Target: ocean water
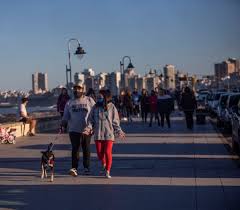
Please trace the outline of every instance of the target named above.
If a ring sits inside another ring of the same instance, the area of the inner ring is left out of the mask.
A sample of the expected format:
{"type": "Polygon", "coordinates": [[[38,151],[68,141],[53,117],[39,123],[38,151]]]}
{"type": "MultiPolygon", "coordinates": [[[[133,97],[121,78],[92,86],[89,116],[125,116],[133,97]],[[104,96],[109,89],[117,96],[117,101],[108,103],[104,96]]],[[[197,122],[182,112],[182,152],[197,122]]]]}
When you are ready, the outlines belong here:
{"type": "MultiPolygon", "coordinates": [[[[56,106],[36,106],[34,107],[27,107],[27,112],[30,113],[42,111],[56,111],[56,106]]],[[[1,106],[0,110],[0,114],[17,114],[18,108],[16,107],[6,108],[2,108],[1,106]]]]}

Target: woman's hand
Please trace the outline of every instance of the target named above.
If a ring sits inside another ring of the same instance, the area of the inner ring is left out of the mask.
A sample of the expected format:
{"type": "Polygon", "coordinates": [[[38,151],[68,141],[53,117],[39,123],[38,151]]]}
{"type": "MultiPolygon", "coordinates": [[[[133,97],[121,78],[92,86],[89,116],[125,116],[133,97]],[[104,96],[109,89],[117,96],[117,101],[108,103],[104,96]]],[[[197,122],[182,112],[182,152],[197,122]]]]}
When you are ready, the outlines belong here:
{"type": "Polygon", "coordinates": [[[118,136],[121,140],[125,140],[126,135],[125,134],[123,131],[120,131],[118,134],[118,136]]]}
{"type": "Polygon", "coordinates": [[[85,130],[84,128],[83,134],[89,136],[87,135],[92,135],[93,133],[93,131],[91,129],[87,128],[85,130]]]}

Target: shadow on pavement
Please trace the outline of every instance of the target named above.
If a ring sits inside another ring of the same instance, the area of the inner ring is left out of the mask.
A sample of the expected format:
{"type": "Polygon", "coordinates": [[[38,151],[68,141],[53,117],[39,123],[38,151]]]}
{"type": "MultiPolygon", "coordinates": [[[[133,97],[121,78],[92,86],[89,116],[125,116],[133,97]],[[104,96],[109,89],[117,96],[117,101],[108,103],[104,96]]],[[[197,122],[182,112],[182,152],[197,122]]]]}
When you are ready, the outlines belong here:
{"type": "MultiPolygon", "coordinates": [[[[225,144],[216,144],[186,143],[169,143],[171,144],[163,143],[129,143],[129,142],[125,144],[123,143],[115,143],[113,147],[113,154],[147,154],[152,155],[150,154],[169,155],[195,155],[193,154],[202,155],[229,155],[229,154],[224,145],[225,144]]],[[[39,152],[46,149],[46,145],[44,144],[36,144],[38,145],[21,146],[17,148],[24,149],[35,150],[39,150],[39,152]]],[[[71,151],[71,145],[69,144],[58,144],[54,145],[54,151],[61,150],[71,151]]],[[[96,153],[96,149],[94,144],[91,145],[91,151],[96,153]]]]}
{"type": "Polygon", "coordinates": [[[207,186],[200,187],[182,186],[168,186],[132,185],[114,185],[110,184],[106,185],[56,185],[48,184],[46,185],[26,185],[12,186],[10,185],[0,186],[0,208],[10,209],[39,210],[59,209],[68,210],[82,209],[85,210],[128,210],[132,209],[145,210],[171,210],[175,209],[192,210],[202,209],[207,210],[221,210],[225,209],[236,210],[240,209],[238,204],[240,189],[233,187],[225,187],[223,192],[223,187],[207,186]]]}
{"type": "Polygon", "coordinates": [[[180,134],[212,134],[216,133],[215,129],[213,128],[211,124],[207,122],[207,123],[202,125],[198,125],[194,124],[194,126],[193,130],[190,130],[186,128],[185,121],[182,120],[178,121],[174,121],[171,123],[171,127],[170,129],[165,125],[164,129],[163,129],[155,123],[154,122],[152,128],[151,126],[150,128],[148,123],[136,122],[129,123],[125,122],[121,123],[121,126],[124,131],[128,134],[135,134],[133,133],[144,134],[165,134],[169,133],[180,134]]]}

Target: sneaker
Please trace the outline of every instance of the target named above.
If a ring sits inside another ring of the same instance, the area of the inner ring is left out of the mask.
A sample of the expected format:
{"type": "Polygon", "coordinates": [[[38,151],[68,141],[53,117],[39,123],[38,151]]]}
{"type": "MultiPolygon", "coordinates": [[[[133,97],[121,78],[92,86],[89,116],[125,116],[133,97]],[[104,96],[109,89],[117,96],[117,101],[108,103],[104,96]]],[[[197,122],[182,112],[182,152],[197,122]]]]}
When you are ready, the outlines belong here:
{"type": "Polygon", "coordinates": [[[84,170],[83,174],[86,175],[90,175],[91,173],[89,169],[90,168],[84,168],[84,170]]]}
{"type": "Polygon", "coordinates": [[[106,171],[105,177],[109,179],[113,178],[110,176],[110,172],[108,171],[106,171]]]}
{"type": "Polygon", "coordinates": [[[69,174],[74,177],[77,177],[78,173],[77,175],[77,170],[75,168],[71,168],[73,169],[70,169],[69,174]]]}

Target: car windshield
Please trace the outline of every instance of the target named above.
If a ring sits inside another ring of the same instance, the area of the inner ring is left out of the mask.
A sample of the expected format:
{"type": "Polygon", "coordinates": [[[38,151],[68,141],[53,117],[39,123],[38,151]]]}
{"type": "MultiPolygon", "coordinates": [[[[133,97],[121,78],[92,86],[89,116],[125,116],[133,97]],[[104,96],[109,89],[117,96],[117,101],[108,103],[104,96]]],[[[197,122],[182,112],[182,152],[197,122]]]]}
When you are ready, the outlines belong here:
{"type": "Polygon", "coordinates": [[[229,100],[229,103],[228,107],[231,107],[237,105],[240,98],[240,95],[232,95],[229,100]]]}
{"type": "Polygon", "coordinates": [[[207,100],[212,101],[210,100],[214,100],[212,99],[213,95],[214,94],[208,94],[207,96],[207,100]]]}
{"type": "Polygon", "coordinates": [[[222,95],[220,98],[220,102],[221,106],[225,106],[227,102],[228,96],[229,95],[222,95]]]}
{"type": "Polygon", "coordinates": [[[221,95],[221,93],[218,93],[214,95],[214,100],[219,100],[219,99],[221,95]]]}

